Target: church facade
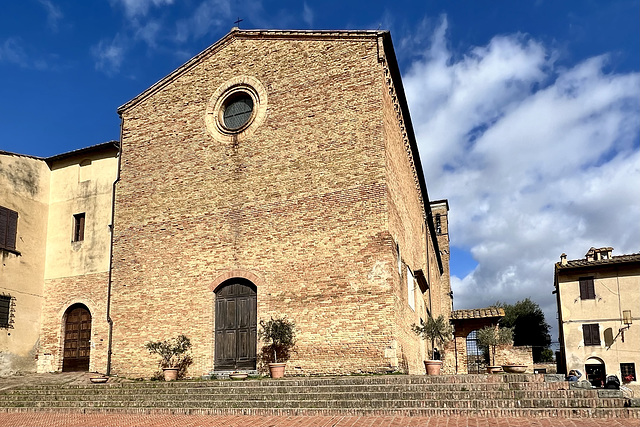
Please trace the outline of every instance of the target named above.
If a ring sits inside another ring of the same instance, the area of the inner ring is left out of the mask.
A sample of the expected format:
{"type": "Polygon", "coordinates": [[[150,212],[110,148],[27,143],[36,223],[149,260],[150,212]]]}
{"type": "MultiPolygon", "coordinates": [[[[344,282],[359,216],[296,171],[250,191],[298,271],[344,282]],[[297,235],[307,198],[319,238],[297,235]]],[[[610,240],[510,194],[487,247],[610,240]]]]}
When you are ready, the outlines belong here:
{"type": "Polygon", "coordinates": [[[288,365],[288,374],[308,375],[398,371],[423,374],[428,347],[410,329],[429,316],[450,316],[452,296],[448,280],[447,201],[430,202],[390,34],[380,31],[273,31],[235,30],[119,109],[123,132],[111,172],[103,176],[114,190],[105,194],[107,241],[102,253],[107,265],[93,273],[72,270],[42,284],[39,341],[33,345],[40,370],[86,369],[131,377],[150,377],[157,368],[157,359],[147,353],[143,344],[184,334],[192,340],[194,361],[188,375],[259,368],[260,346],[257,334],[259,321],[282,315],[296,322],[298,336],[297,349],[288,365]],[[64,361],[69,330],[87,330],[82,318],[90,320],[90,343],[75,343],[88,353],[75,367],[64,361]]]}

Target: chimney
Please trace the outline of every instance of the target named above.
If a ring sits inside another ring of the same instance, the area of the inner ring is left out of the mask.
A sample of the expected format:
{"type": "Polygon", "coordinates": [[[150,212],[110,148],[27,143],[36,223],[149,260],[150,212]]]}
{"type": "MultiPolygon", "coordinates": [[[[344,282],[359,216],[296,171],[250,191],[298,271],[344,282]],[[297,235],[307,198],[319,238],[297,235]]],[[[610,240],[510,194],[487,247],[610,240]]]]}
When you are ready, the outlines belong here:
{"type": "Polygon", "coordinates": [[[562,253],[560,257],[561,261],[561,265],[566,266],[567,264],[567,257],[566,253],[562,253]]]}

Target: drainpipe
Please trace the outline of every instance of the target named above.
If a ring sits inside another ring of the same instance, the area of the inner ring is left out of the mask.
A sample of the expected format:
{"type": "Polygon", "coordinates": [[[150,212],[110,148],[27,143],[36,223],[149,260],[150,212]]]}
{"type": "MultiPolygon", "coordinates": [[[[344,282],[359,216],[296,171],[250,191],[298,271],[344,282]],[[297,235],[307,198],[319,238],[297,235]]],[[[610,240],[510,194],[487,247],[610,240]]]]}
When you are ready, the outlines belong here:
{"type": "Polygon", "coordinates": [[[110,241],[109,258],[108,282],[106,315],[106,319],[108,323],[108,348],[106,374],[107,376],[111,375],[112,338],[113,332],[113,321],[110,315],[112,282],[113,254],[113,240],[115,212],[115,206],[116,186],[120,179],[120,171],[122,150],[123,130],[123,119],[121,115],[120,134],[120,139],[118,147],[118,152],[117,175],[112,187],[112,203],[111,224],[109,225],[111,237],[110,241]]]}

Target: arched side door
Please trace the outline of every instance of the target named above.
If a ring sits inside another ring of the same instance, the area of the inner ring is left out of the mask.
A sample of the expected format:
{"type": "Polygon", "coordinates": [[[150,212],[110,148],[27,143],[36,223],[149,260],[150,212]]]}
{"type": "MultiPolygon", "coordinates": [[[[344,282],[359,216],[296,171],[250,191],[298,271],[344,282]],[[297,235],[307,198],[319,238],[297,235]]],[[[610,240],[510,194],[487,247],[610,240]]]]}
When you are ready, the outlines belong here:
{"type": "Polygon", "coordinates": [[[218,371],[243,369],[252,370],[256,368],[257,325],[257,294],[255,285],[245,279],[230,279],[217,289],[215,300],[215,346],[214,369],[218,371]]]}
{"type": "Polygon", "coordinates": [[[70,306],[66,313],[63,360],[63,371],[89,371],[90,354],[91,324],[92,321],[91,314],[85,305],[78,304],[70,306]]]}

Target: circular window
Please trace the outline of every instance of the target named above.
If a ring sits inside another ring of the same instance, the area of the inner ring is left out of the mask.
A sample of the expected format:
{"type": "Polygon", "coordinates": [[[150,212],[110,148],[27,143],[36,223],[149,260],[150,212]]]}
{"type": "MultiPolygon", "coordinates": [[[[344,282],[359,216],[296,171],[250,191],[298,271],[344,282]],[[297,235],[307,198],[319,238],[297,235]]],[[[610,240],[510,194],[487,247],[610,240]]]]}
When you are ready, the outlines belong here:
{"type": "Polygon", "coordinates": [[[256,78],[249,76],[237,76],[221,84],[211,97],[207,105],[204,119],[207,131],[215,139],[224,143],[236,143],[252,135],[265,119],[267,111],[267,93],[263,85],[256,78]]]}
{"type": "Polygon", "coordinates": [[[236,92],[224,100],[222,112],[223,118],[222,123],[225,128],[230,131],[236,131],[244,127],[251,119],[253,112],[254,103],[252,98],[247,92],[236,92]]]}

